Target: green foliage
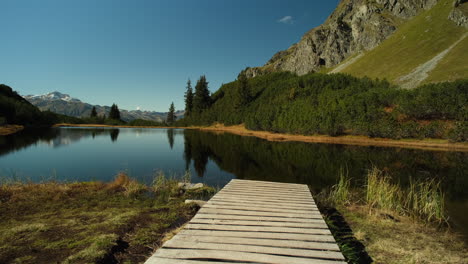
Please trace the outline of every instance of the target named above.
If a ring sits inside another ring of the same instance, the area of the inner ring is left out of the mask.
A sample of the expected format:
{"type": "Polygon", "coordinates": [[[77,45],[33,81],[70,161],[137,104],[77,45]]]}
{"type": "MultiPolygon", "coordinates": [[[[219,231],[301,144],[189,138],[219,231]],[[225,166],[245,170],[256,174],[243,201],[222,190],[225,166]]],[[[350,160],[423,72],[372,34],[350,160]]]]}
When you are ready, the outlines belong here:
{"type": "Polygon", "coordinates": [[[208,81],[207,83],[206,78],[203,74],[197,82],[196,86],[195,87],[195,92],[193,100],[193,111],[196,113],[200,113],[206,109],[210,107],[211,103],[210,93],[208,89],[208,81]]]}
{"type": "MultiPolygon", "coordinates": [[[[468,80],[426,85],[412,90],[403,90],[384,80],[372,80],[368,78],[358,78],[343,74],[312,74],[297,76],[291,73],[282,72],[268,74],[246,80],[240,75],[238,80],[224,85],[211,96],[212,104],[208,109],[179,121],[180,125],[209,125],[216,122],[232,125],[244,123],[248,129],[297,134],[325,134],[333,136],[346,134],[399,139],[400,138],[447,138],[453,122],[466,120],[468,113],[467,107],[468,95],[468,80]],[[242,94],[250,96],[245,98],[242,94]],[[243,90],[249,93],[239,92],[243,90]]],[[[452,133],[454,140],[463,141],[463,126],[457,126],[457,131],[452,133]]]]}
{"type": "Polygon", "coordinates": [[[115,104],[114,103],[111,107],[109,114],[109,119],[118,120],[120,120],[121,119],[120,114],[120,112],[117,105],[115,104]]]}
{"type": "Polygon", "coordinates": [[[166,122],[169,124],[173,124],[175,121],[176,120],[175,111],[174,103],[172,102],[169,108],[169,110],[167,114],[166,122]]]}
{"type": "Polygon", "coordinates": [[[191,83],[190,78],[187,82],[187,88],[184,98],[185,96],[185,116],[190,116],[192,112],[193,108],[193,101],[194,97],[191,85],[191,83]]]}
{"type": "Polygon", "coordinates": [[[93,106],[90,116],[92,118],[96,118],[97,116],[97,112],[95,106],[93,106]]]}
{"type": "Polygon", "coordinates": [[[241,73],[238,78],[237,87],[235,95],[235,109],[239,109],[246,106],[250,101],[251,100],[250,93],[248,85],[248,80],[245,74],[246,73],[241,73]]]}
{"type": "Polygon", "coordinates": [[[12,88],[6,85],[0,84],[0,123],[24,125],[27,126],[49,126],[56,123],[71,121],[77,122],[79,120],[74,118],[56,114],[49,111],[41,112],[38,108],[34,106],[15,92],[12,88]]]}

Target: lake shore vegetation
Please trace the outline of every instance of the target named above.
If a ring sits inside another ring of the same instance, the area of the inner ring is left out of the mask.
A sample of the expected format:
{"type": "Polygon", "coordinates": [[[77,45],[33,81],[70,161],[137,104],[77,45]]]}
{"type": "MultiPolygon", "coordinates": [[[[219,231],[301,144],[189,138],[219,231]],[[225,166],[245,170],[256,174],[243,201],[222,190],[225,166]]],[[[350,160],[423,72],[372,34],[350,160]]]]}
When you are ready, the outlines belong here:
{"type": "Polygon", "coordinates": [[[320,208],[342,251],[351,263],[369,263],[373,260],[377,263],[461,263],[468,258],[468,251],[464,240],[450,229],[450,221],[444,209],[445,197],[440,187],[440,183],[434,180],[424,181],[420,180],[411,181],[408,187],[402,187],[395,183],[382,171],[374,167],[368,171],[366,181],[360,184],[353,184],[351,179],[347,177],[346,172],[342,170],[337,184],[316,196],[320,208]]]}
{"type": "MultiPolygon", "coordinates": [[[[468,80],[464,80],[424,85],[411,90],[403,89],[384,80],[354,77],[344,74],[326,74],[312,73],[301,76],[286,72],[267,74],[248,79],[241,73],[236,81],[223,85],[209,97],[206,96],[206,89],[201,93],[194,92],[194,112],[176,123],[180,126],[209,126],[215,123],[221,123],[227,126],[245,124],[246,129],[300,135],[313,135],[317,134],[333,136],[348,135],[357,135],[375,138],[404,139],[445,139],[454,142],[465,142],[468,136],[468,88],[468,80]]],[[[206,78],[200,78],[199,82],[206,83],[206,78]]]]}
{"type": "Polygon", "coordinates": [[[199,190],[183,191],[178,185],[178,180],[168,179],[160,172],[149,187],[131,178],[124,173],[119,173],[113,182],[108,183],[96,182],[81,182],[63,183],[51,181],[43,183],[28,183],[4,180],[0,187],[0,263],[142,263],[164,242],[165,236],[185,223],[196,213],[198,206],[194,204],[186,204],[184,199],[197,199],[211,196],[216,190],[207,186],[199,190]]]}

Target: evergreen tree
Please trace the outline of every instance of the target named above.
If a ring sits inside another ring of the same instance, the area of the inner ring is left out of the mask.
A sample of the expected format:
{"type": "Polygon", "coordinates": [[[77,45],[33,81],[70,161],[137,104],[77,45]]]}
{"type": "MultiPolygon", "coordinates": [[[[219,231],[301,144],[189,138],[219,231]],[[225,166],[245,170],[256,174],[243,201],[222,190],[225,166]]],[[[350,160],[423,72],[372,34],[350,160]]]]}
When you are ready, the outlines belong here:
{"type": "Polygon", "coordinates": [[[112,119],[116,120],[120,120],[120,112],[117,105],[115,104],[114,103],[111,107],[110,113],[109,114],[109,118],[112,119]]]}
{"type": "Polygon", "coordinates": [[[201,113],[201,112],[210,107],[211,103],[210,93],[208,89],[208,81],[207,83],[206,78],[203,74],[198,81],[195,87],[195,92],[193,102],[193,112],[201,113]]]}
{"type": "Polygon", "coordinates": [[[194,97],[190,79],[187,82],[187,90],[185,94],[185,116],[189,116],[192,112],[193,108],[193,97],[194,97]]]}
{"type": "Polygon", "coordinates": [[[245,105],[250,102],[251,99],[248,85],[248,81],[246,75],[242,72],[238,77],[238,86],[236,90],[235,105],[236,108],[239,108],[245,105]]]}
{"type": "Polygon", "coordinates": [[[90,116],[92,118],[98,117],[97,116],[97,112],[95,107],[93,106],[90,116]]]}
{"type": "Polygon", "coordinates": [[[176,120],[175,111],[174,103],[172,102],[169,109],[169,113],[168,111],[166,122],[169,124],[173,124],[175,121],[176,120]]]}

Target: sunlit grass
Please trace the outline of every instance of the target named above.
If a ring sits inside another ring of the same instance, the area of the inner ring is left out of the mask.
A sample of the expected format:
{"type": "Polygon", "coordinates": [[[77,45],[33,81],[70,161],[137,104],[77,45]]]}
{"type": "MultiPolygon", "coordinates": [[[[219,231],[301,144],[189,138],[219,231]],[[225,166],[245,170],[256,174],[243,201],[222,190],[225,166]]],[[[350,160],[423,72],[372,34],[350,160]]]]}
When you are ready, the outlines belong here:
{"type": "Polygon", "coordinates": [[[351,179],[341,170],[339,180],[337,184],[333,186],[329,192],[325,192],[317,196],[320,201],[333,205],[344,205],[353,204],[364,205],[368,207],[370,213],[376,209],[387,212],[414,217],[425,222],[432,222],[443,223],[448,221],[448,217],[445,208],[445,196],[440,187],[440,182],[434,179],[426,180],[410,180],[409,186],[403,187],[397,183],[393,183],[391,177],[375,167],[368,171],[365,186],[352,187],[350,183],[351,179]]]}
{"type": "Polygon", "coordinates": [[[85,182],[63,183],[56,181],[39,183],[23,182],[18,179],[4,178],[0,187],[0,263],[94,263],[113,253],[111,249],[119,245],[120,241],[124,241],[128,248],[116,255],[119,262],[134,263],[143,262],[160,243],[166,232],[176,228],[189,219],[195,212],[197,207],[192,204],[185,204],[185,199],[192,199],[192,195],[185,192],[178,187],[179,179],[175,176],[168,178],[162,173],[155,174],[154,183],[150,185],[143,184],[120,172],[111,183],[94,182],[85,182]]]}

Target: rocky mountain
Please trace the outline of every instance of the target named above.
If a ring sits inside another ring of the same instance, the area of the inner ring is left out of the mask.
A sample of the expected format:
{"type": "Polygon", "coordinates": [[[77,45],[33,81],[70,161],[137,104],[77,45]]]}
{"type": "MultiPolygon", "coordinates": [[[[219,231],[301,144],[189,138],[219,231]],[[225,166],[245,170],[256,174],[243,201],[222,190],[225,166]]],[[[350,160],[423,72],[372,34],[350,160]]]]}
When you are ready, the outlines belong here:
{"type": "MultiPolygon", "coordinates": [[[[298,43],[294,44],[286,50],[278,52],[262,67],[248,68],[244,70],[248,77],[254,77],[264,73],[280,71],[289,71],[301,75],[312,72],[327,71],[338,68],[335,72],[339,72],[349,65],[361,59],[361,57],[374,50],[386,42],[392,36],[398,32],[404,30],[409,34],[425,34],[435,38],[446,33],[436,31],[440,25],[450,28],[459,28],[450,33],[454,33],[457,39],[449,38],[451,43],[444,43],[430,42],[433,38],[419,39],[436,47],[433,51],[425,55],[436,56],[439,47],[445,50],[461,38],[466,31],[467,21],[467,0],[342,0],[334,11],[323,24],[307,32],[298,43]],[[426,22],[431,21],[438,23],[432,28],[425,28],[424,21],[412,22],[418,18],[425,15],[426,22]]],[[[396,53],[392,55],[403,64],[412,60],[411,56],[404,57],[397,53],[406,47],[400,46],[396,53]]],[[[392,81],[398,82],[397,77],[403,77],[403,72],[398,76],[387,76],[383,74],[371,76],[384,78],[393,77],[392,81]]],[[[414,69],[426,61],[416,59],[417,65],[410,70],[414,69]]],[[[421,45],[421,41],[414,46],[421,45]]],[[[393,44],[398,47],[398,42],[393,44]]],[[[359,73],[358,75],[367,75],[359,73]]],[[[379,66],[373,65],[374,68],[379,66]]]]}
{"type": "MultiPolygon", "coordinates": [[[[60,114],[76,117],[89,117],[93,107],[96,107],[98,115],[108,115],[110,111],[110,106],[91,105],[69,95],[55,91],[44,95],[28,95],[23,97],[42,111],[48,110],[60,114]]],[[[124,121],[129,121],[137,119],[142,119],[160,122],[166,120],[167,113],[150,111],[130,110],[120,109],[121,116],[124,121]]],[[[184,115],[184,111],[177,111],[176,116],[180,118],[184,115]]]]}

